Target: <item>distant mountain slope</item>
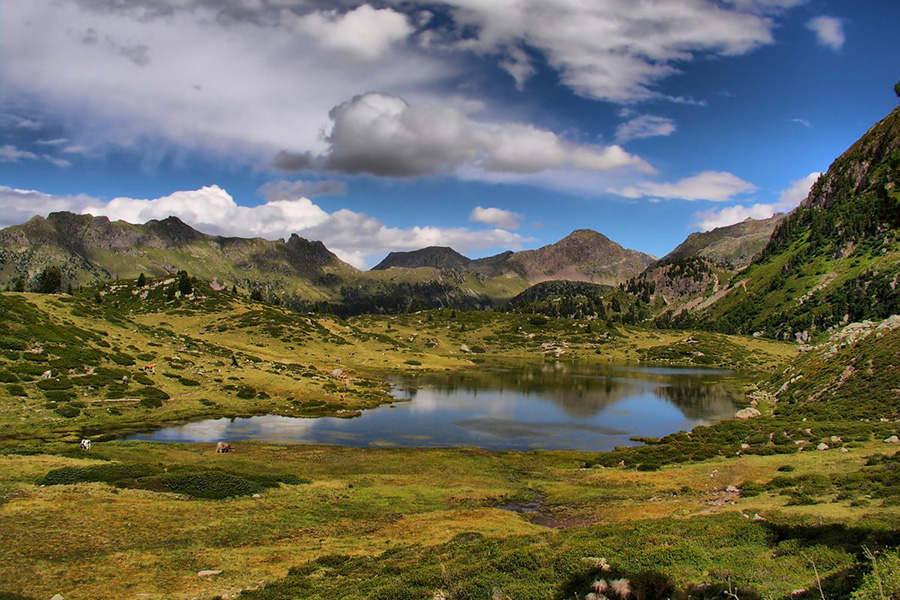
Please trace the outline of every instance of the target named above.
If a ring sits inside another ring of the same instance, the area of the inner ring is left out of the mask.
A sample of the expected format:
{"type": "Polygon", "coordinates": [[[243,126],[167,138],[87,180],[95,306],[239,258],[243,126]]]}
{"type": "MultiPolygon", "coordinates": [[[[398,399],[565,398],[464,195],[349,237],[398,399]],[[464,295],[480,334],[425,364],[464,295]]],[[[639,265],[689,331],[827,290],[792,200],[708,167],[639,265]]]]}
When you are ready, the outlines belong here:
{"type": "Polygon", "coordinates": [[[558,280],[590,282],[611,285],[621,283],[639,273],[654,261],[653,257],[637,251],[626,249],[598,232],[583,228],[574,232],[558,242],[537,249],[518,252],[509,251],[490,257],[472,260],[447,247],[432,247],[410,252],[392,252],[372,270],[384,270],[390,268],[424,268],[451,269],[473,272],[484,278],[520,276],[530,284],[558,280]]]}
{"type": "Polygon", "coordinates": [[[0,230],[0,282],[8,283],[18,278],[30,281],[47,266],[60,266],[67,283],[84,284],[98,280],[135,277],[142,272],[151,276],[162,276],[183,269],[203,279],[248,285],[252,282],[272,286],[283,291],[295,292],[301,290],[306,297],[325,298],[333,296],[328,286],[358,275],[357,270],[334,255],[320,242],[308,241],[293,234],[287,242],[214,236],[200,233],[175,217],[135,225],[121,221],[111,222],[108,218],[60,212],[50,214],[47,218],[35,217],[24,224],[0,230]]]}
{"type": "Polygon", "coordinates": [[[807,199],[777,226],[769,242],[750,266],[724,285],[719,298],[683,315],[674,322],[679,326],[697,325],[729,332],[750,333],[758,332],[783,339],[807,339],[812,335],[848,322],[884,318],[900,311],[900,152],[900,111],[899,107],[875,125],[832,164],[828,170],[814,185],[807,199]]]}
{"type": "Polygon", "coordinates": [[[618,284],[638,274],[655,261],[654,257],[634,250],[626,249],[598,232],[581,228],[556,243],[537,249],[514,253],[498,265],[492,265],[484,270],[489,273],[496,270],[516,272],[532,283],[553,280],[579,281],[612,285],[618,284]]]}
{"type": "Polygon", "coordinates": [[[473,261],[448,247],[427,247],[427,248],[406,252],[392,252],[371,270],[384,270],[392,268],[414,268],[427,267],[441,269],[463,269],[473,261]]]}
{"type": "Polygon", "coordinates": [[[756,255],[760,253],[766,245],[777,225],[784,219],[785,215],[779,214],[764,220],[747,219],[742,222],[704,232],[691,233],[686,240],[658,262],[662,264],[667,264],[675,260],[695,256],[702,257],[714,263],[739,269],[748,265],[756,255]]]}

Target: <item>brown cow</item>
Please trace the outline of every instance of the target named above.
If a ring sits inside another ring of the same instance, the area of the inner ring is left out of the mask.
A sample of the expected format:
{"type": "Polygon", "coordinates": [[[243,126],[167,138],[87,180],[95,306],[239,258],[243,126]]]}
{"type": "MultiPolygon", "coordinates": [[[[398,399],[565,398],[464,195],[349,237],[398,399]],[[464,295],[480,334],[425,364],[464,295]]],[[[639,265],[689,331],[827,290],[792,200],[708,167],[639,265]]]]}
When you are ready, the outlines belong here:
{"type": "Polygon", "coordinates": [[[216,446],[216,453],[224,453],[231,452],[232,448],[229,443],[219,441],[216,446]]]}

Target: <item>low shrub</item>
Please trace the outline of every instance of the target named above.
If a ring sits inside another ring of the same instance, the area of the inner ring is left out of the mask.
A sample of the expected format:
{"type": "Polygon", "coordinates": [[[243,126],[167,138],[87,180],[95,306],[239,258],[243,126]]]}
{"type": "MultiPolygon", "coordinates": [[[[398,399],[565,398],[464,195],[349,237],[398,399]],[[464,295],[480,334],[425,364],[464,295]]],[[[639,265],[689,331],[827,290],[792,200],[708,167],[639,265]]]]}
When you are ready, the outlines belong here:
{"type": "Polygon", "coordinates": [[[144,478],[137,482],[137,487],[154,491],[178,493],[187,495],[195,498],[210,499],[221,499],[229,497],[250,495],[264,491],[262,485],[247,478],[218,471],[184,471],[159,474],[144,478]]]}
{"type": "Polygon", "coordinates": [[[159,400],[160,401],[170,399],[170,395],[164,391],[154,387],[145,387],[137,390],[137,395],[145,399],[159,400]]]}
{"type": "Polygon", "coordinates": [[[0,383],[11,383],[19,381],[18,377],[14,374],[8,371],[4,370],[5,371],[0,371],[0,383]]]}
{"type": "Polygon", "coordinates": [[[50,390],[44,392],[45,397],[52,402],[67,402],[72,400],[77,396],[74,392],[70,390],[50,390]]]}
{"type": "Polygon", "coordinates": [[[18,384],[11,384],[6,386],[7,391],[11,396],[24,397],[29,397],[25,389],[22,385],[18,384]]]}
{"type": "Polygon", "coordinates": [[[109,359],[117,364],[124,366],[130,366],[134,364],[135,360],[133,356],[123,353],[115,353],[108,355],[109,359]]]}
{"type": "Polygon", "coordinates": [[[52,470],[45,475],[37,484],[42,485],[50,485],[71,484],[85,482],[96,482],[115,483],[127,480],[135,480],[153,475],[159,472],[157,468],[141,463],[106,463],[84,467],[64,467],[52,470]]]}
{"type": "Polygon", "coordinates": [[[162,400],[158,398],[142,398],[139,403],[139,405],[145,408],[151,409],[160,408],[162,405],[162,400]]]}
{"type": "Polygon", "coordinates": [[[253,387],[249,386],[240,386],[237,390],[237,397],[243,399],[252,399],[256,397],[257,391],[253,387]]]}
{"type": "Polygon", "coordinates": [[[58,390],[71,389],[73,386],[73,382],[65,377],[43,379],[38,382],[37,386],[43,390],[58,390]]]}
{"type": "Polygon", "coordinates": [[[65,418],[75,418],[81,414],[81,409],[77,407],[70,404],[66,404],[54,408],[54,412],[61,416],[65,418]]]}

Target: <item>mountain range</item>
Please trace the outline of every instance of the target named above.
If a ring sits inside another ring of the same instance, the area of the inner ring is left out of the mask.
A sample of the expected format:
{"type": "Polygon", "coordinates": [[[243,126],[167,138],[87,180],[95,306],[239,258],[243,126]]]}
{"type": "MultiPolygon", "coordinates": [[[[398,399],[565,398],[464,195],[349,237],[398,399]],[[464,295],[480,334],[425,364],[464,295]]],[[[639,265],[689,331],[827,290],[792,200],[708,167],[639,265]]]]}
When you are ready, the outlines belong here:
{"type": "Polygon", "coordinates": [[[807,199],[793,212],[693,234],[662,259],[626,249],[596,231],[581,228],[556,243],[536,249],[471,259],[448,247],[431,247],[409,252],[393,252],[370,271],[361,271],[344,262],[322,244],[292,235],[287,241],[215,236],[200,233],[174,216],[137,225],[95,216],[59,212],[0,230],[0,285],[33,287],[42,271],[51,266],[61,269],[63,282],[79,286],[121,278],[169,276],[183,269],[195,278],[250,291],[261,290],[268,299],[343,305],[348,312],[391,312],[434,307],[485,308],[503,305],[538,283],[567,281],[580,284],[538,286],[511,304],[529,310],[556,305],[566,296],[590,296],[589,301],[567,304],[599,313],[629,314],[632,321],[654,318],[658,326],[697,327],[736,333],[760,333],[775,337],[799,339],[848,321],[900,312],[897,290],[900,270],[900,108],[889,114],[837,159],[813,187],[807,199]]]}

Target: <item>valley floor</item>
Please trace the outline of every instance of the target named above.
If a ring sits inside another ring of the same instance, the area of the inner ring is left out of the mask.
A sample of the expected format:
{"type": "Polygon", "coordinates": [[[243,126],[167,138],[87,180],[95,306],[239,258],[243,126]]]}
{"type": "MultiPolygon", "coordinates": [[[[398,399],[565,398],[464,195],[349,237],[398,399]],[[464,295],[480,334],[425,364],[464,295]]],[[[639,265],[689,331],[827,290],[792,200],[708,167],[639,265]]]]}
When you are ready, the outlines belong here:
{"type": "MultiPolygon", "coordinates": [[[[884,439],[897,429],[890,394],[896,373],[871,366],[896,354],[897,335],[878,336],[865,357],[873,374],[850,375],[813,353],[800,359],[790,344],[706,333],[633,329],[569,320],[529,320],[528,316],[441,311],[346,321],[323,315],[300,315],[222,295],[168,303],[140,302],[130,283],[100,299],[0,294],[5,319],[0,328],[0,598],[48,598],[60,592],[67,600],[107,598],[356,598],[539,599],[586,598],[595,579],[627,578],[639,598],[842,598],[890,584],[900,531],[900,453],[884,439]],[[233,453],[216,454],[212,445],[112,441],[112,433],[166,422],[235,414],[349,415],[387,400],[383,375],[408,370],[469,368],[488,360],[518,360],[523,358],[735,367],[755,371],[761,417],[750,422],[732,421],[611,454],[554,451],[491,452],[475,449],[372,449],[235,443],[233,453]],[[816,421],[812,407],[773,394],[781,376],[830,401],[835,411],[849,413],[857,378],[881,378],[859,386],[886,394],[884,413],[816,421]],[[77,446],[85,435],[95,440],[89,453],[77,446]],[[827,439],[829,450],[813,449],[827,439]]],[[[853,347],[833,351],[846,364],[853,347]]]]}

